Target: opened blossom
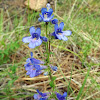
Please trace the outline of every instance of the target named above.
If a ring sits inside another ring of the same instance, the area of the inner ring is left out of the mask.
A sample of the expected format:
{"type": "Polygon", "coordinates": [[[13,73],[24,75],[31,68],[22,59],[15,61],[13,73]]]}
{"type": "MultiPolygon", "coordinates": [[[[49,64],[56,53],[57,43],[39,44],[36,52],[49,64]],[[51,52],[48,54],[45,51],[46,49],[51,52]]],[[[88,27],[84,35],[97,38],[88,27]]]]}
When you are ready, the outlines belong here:
{"type": "Polygon", "coordinates": [[[54,19],[52,20],[51,21],[52,24],[57,24],[58,23],[58,19],[54,19]]]}
{"type": "Polygon", "coordinates": [[[57,99],[60,100],[66,100],[67,94],[67,92],[64,92],[63,95],[60,94],[56,92],[57,99]]]}
{"type": "Polygon", "coordinates": [[[38,94],[34,94],[34,99],[37,100],[47,100],[48,96],[46,95],[49,93],[43,93],[38,90],[37,91],[38,94]]]}
{"type": "Polygon", "coordinates": [[[55,37],[55,39],[57,39],[67,41],[69,39],[65,36],[70,36],[72,33],[70,30],[64,31],[63,32],[64,24],[62,21],[59,25],[58,27],[58,24],[55,24],[54,28],[54,32],[51,34],[49,34],[55,37]]]}
{"type": "Polygon", "coordinates": [[[21,40],[25,43],[29,43],[28,47],[29,46],[31,48],[36,48],[34,47],[38,46],[42,44],[42,40],[43,41],[47,42],[47,38],[45,37],[40,36],[41,32],[40,28],[38,28],[35,30],[36,29],[32,26],[29,31],[30,31],[30,35],[32,36],[25,37],[21,40]]]}
{"type": "Polygon", "coordinates": [[[47,22],[51,21],[51,20],[54,16],[53,14],[52,16],[53,10],[54,9],[50,8],[50,4],[49,3],[45,6],[48,8],[42,8],[41,11],[42,14],[38,15],[41,17],[38,19],[41,23],[41,21],[47,22]]]}
{"type": "Polygon", "coordinates": [[[38,90],[37,89],[37,94],[33,94],[35,95],[33,96],[35,100],[66,100],[67,94],[67,92],[64,92],[62,96],[60,93],[55,92],[56,98],[57,99],[53,98],[50,98],[51,93],[50,92],[44,93],[43,93],[38,90]]]}
{"type": "Polygon", "coordinates": [[[37,59],[33,58],[33,53],[31,51],[31,58],[29,58],[25,61],[28,63],[23,66],[25,66],[25,70],[28,72],[26,74],[30,76],[31,78],[39,75],[45,71],[43,70],[47,68],[47,67],[39,64],[44,64],[44,62],[37,59]]]}

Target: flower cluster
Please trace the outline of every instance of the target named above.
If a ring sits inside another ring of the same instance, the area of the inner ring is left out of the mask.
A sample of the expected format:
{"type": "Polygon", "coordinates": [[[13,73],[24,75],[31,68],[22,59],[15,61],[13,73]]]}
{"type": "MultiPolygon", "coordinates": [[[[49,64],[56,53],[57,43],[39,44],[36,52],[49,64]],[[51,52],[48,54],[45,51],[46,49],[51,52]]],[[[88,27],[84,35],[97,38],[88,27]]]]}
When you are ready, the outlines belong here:
{"type": "Polygon", "coordinates": [[[31,78],[39,75],[43,72],[45,71],[43,70],[47,68],[47,66],[40,65],[40,64],[44,64],[44,62],[37,59],[33,58],[33,53],[31,51],[30,56],[31,54],[31,58],[29,58],[25,61],[28,63],[23,66],[25,66],[25,70],[28,72],[26,74],[30,76],[31,78]]]}
{"type": "MultiPolygon", "coordinates": [[[[44,62],[37,59],[33,58],[33,54],[31,51],[30,56],[31,54],[31,58],[29,58],[26,60],[27,64],[23,65],[25,66],[25,70],[28,72],[26,74],[30,76],[31,78],[39,75],[45,71],[43,70],[47,68],[47,66],[43,66],[44,62]],[[41,64],[42,64],[42,65],[41,66],[41,64]]],[[[50,66],[53,71],[57,71],[57,66],[51,66],[50,64],[50,66]]],[[[48,75],[48,72],[45,72],[44,75],[47,75],[48,75]],[[47,73],[47,74],[46,74],[46,73],[47,73]]]]}
{"type": "MultiPolygon", "coordinates": [[[[50,93],[49,92],[47,93],[43,93],[38,90],[37,91],[38,94],[34,94],[34,99],[37,100],[47,100],[49,97],[50,93]]],[[[56,92],[55,94],[57,99],[60,100],[66,100],[67,94],[67,92],[64,92],[63,95],[60,94],[56,92]]],[[[52,100],[56,100],[54,99],[49,99],[52,100]]]]}
{"type": "MultiPolygon", "coordinates": [[[[69,39],[65,36],[70,36],[72,33],[70,30],[64,31],[63,32],[64,24],[65,23],[61,22],[58,27],[58,20],[57,19],[53,19],[53,20],[51,19],[55,16],[53,14],[52,16],[53,10],[54,9],[50,8],[50,4],[47,4],[47,8],[42,8],[41,13],[43,14],[40,14],[40,18],[38,19],[41,23],[41,21],[48,22],[50,22],[51,20],[52,24],[55,24],[54,28],[54,32],[49,35],[54,36],[55,40],[56,39],[67,41],[69,39]]],[[[29,31],[30,31],[30,35],[32,36],[26,37],[25,37],[21,40],[25,43],[29,43],[28,47],[29,46],[31,48],[36,48],[34,47],[38,46],[42,44],[42,41],[47,42],[48,40],[46,37],[42,36],[41,35],[41,29],[39,28],[38,27],[35,31],[35,27],[32,26],[29,31]]]]}

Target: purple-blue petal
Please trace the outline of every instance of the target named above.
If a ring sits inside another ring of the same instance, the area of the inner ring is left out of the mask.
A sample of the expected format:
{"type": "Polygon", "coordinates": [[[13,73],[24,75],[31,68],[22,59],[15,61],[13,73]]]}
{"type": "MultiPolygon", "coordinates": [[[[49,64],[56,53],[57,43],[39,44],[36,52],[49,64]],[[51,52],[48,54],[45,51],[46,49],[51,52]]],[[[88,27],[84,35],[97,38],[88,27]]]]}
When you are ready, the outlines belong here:
{"type": "Polygon", "coordinates": [[[32,70],[30,74],[31,79],[33,77],[35,77],[36,71],[37,70],[32,70]]]}
{"type": "Polygon", "coordinates": [[[58,99],[59,100],[66,100],[65,96],[66,97],[67,96],[67,92],[63,92],[65,93],[62,95],[58,93],[56,93],[56,95],[58,99]]]}
{"type": "Polygon", "coordinates": [[[36,100],[47,100],[48,97],[47,95],[48,93],[43,93],[38,90],[37,90],[38,95],[35,95],[34,99],[36,99],[36,100]],[[40,95],[38,96],[38,95],[40,95]],[[39,97],[39,98],[38,97],[39,97]]]}
{"type": "Polygon", "coordinates": [[[67,41],[69,39],[63,35],[61,37],[62,40],[67,41]]]}
{"type": "Polygon", "coordinates": [[[41,69],[40,65],[35,64],[34,66],[36,70],[41,70],[41,69]]]}
{"type": "Polygon", "coordinates": [[[29,43],[31,41],[31,37],[23,37],[22,41],[25,43],[29,43]]]}
{"type": "Polygon", "coordinates": [[[43,15],[39,14],[40,17],[43,21],[44,16],[43,18],[43,15]]]}
{"type": "Polygon", "coordinates": [[[46,72],[45,71],[44,76],[47,76],[48,74],[48,72],[46,72]]]}
{"type": "Polygon", "coordinates": [[[34,99],[38,100],[40,98],[39,95],[40,94],[34,94],[34,99]]]}
{"type": "Polygon", "coordinates": [[[29,30],[31,35],[33,34],[31,33],[35,33],[35,27],[32,26],[32,28],[31,26],[29,30]]]}
{"type": "Polygon", "coordinates": [[[31,48],[35,48],[37,46],[41,45],[42,41],[40,38],[37,40],[31,41],[28,46],[31,48]]]}
{"type": "Polygon", "coordinates": [[[63,31],[63,33],[65,36],[69,36],[73,33],[69,30],[65,31],[63,31]]]}
{"type": "Polygon", "coordinates": [[[46,69],[48,67],[46,66],[42,66],[41,64],[40,68],[41,66],[41,70],[46,69]]]}
{"type": "Polygon", "coordinates": [[[25,61],[28,63],[30,63],[30,58],[29,58],[25,61]]]}
{"type": "Polygon", "coordinates": [[[32,59],[35,65],[36,64],[44,64],[44,62],[34,58],[32,58],[32,59]]]}
{"type": "Polygon", "coordinates": [[[28,63],[24,65],[24,67],[29,66],[30,66],[30,63],[28,63]]]}
{"type": "Polygon", "coordinates": [[[58,23],[58,19],[54,19],[50,22],[52,22],[52,24],[57,24],[58,23]]]}
{"type": "Polygon", "coordinates": [[[60,41],[62,39],[62,35],[60,35],[56,34],[57,37],[60,41]]]}
{"type": "Polygon", "coordinates": [[[38,100],[48,100],[45,98],[41,98],[38,100]]]}
{"type": "Polygon", "coordinates": [[[48,11],[48,16],[49,18],[52,14],[53,13],[53,9],[51,7],[48,11]]]}
{"type": "Polygon", "coordinates": [[[50,34],[50,36],[54,36],[55,39],[59,39],[58,38],[55,33],[56,32],[54,32],[50,34]]]}
{"type": "Polygon", "coordinates": [[[41,31],[41,30],[42,29],[38,28],[37,27],[36,32],[40,37],[41,31]]]}
{"type": "Polygon", "coordinates": [[[42,36],[40,36],[40,40],[41,39],[45,42],[49,41],[48,40],[46,37],[42,36]]]}
{"type": "Polygon", "coordinates": [[[42,97],[48,96],[47,95],[47,93],[42,93],[42,97]]]}
{"type": "Polygon", "coordinates": [[[39,71],[40,70],[42,70],[48,67],[46,66],[45,66],[34,64],[35,69],[39,71]]]}
{"type": "Polygon", "coordinates": [[[39,95],[42,95],[42,91],[41,93],[38,89],[36,90],[39,95]]]}
{"type": "Polygon", "coordinates": [[[54,16],[54,15],[47,18],[48,19],[43,18],[44,23],[45,22],[47,22],[51,21],[51,20],[54,16]]]}
{"type": "Polygon", "coordinates": [[[43,40],[39,39],[37,41],[36,39],[35,45],[37,46],[41,45],[42,41],[43,40]]]}
{"type": "Polygon", "coordinates": [[[51,67],[53,71],[57,71],[57,66],[51,66],[51,67]]]}
{"type": "Polygon", "coordinates": [[[34,69],[33,65],[27,65],[29,66],[25,66],[25,70],[28,71],[32,69],[33,67],[34,69]]]}
{"type": "Polygon", "coordinates": [[[41,11],[42,15],[43,15],[47,12],[47,8],[42,8],[41,11]]]}
{"type": "Polygon", "coordinates": [[[47,93],[43,93],[38,90],[37,89],[37,93],[43,97],[47,96],[47,93]]]}
{"type": "Polygon", "coordinates": [[[55,24],[54,28],[55,32],[55,34],[58,28],[58,24],[55,24]]]}
{"type": "Polygon", "coordinates": [[[64,92],[63,97],[67,97],[67,92],[64,92]]]}
{"type": "Polygon", "coordinates": [[[56,94],[57,98],[60,100],[60,98],[63,96],[61,94],[57,93],[56,94]]]}
{"type": "Polygon", "coordinates": [[[59,25],[59,27],[61,30],[62,31],[64,27],[64,23],[62,21],[59,25]]]}
{"type": "Polygon", "coordinates": [[[30,42],[28,46],[30,47],[28,48],[35,48],[36,46],[34,42],[30,42]]]}
{"type": "Polygon", "coordinates": [[[30,75],[31,71],[29,69],[29,72],[28,70],[26,74],[29,75],[30,75]]]}
{"type": "Polygon", "coordinates": [[[55,16],[53,15],[48,18],[49,20],[49,21],[55,16]]]}
{"type": "Polygon", "coordinates": [[[38,70],[40,71],[37,70],[35,74],[35,76],[41,75],[40,74],[44,71],[38,70]]]}
{"type": "Polygon", "coordinates": [[[27,66],[25,68],[26,71],[30,70],[30,68],[31,67],[27,66]]]}
{"type": "Polygon", "coordinates": [[[34,64],[34,60],[33,62],[32,58],[30,58],[31,63],[34,64]]]}
{"type": "Polygon", "coordinates": [[[44,21],[43,20],[43,18],[39,17],[38,20],[40,22],[44,21]]]}
{"type": "Polygon", "coordinates": [[[30,52],[31,58],[33,57],[33,52],[30,52]]]}

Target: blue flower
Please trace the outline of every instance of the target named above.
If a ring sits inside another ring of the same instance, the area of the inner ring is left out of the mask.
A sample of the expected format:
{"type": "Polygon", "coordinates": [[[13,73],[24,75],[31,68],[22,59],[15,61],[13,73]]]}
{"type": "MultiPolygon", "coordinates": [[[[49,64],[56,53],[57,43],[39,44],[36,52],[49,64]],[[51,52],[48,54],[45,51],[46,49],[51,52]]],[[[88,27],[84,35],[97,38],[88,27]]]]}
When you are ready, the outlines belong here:
{"type": "Polygon", "coordinates": [[[54,19],[52,20],[51,21],[52,24],[57,24],[58,23],[58,19],[54,19]]]}
{"type": "Polygon", "coordinates": [[[31,78],[39,75],[44,72],[43,69],[48,68],[46,66],[38,65],[34,64],[34,65],[28,63],[23,66],[25,66],[25,70],[28,72],[26,74],[30,76],[31,78]]]}
{"type": "Polygon", "coordinates": [[[49,93],[43,93],[38,90],[37,91],[38,94],[34,94],[34,99],[37,100],[47,100],[48,96],[46,95],[49,93]]]}
{"type": "Polygon", "coordinates": [[[58,27],[58,24],[55,24],[54,30],[56,30],[51,34],[49,34],[55,37],[55,39],[57,39],[67,41],[69,39],[65,36],[70,36],[72,33],[70,30],[64,31],[63,32],[64,24],[62,21],[58,27]]]}
{"type": "Polygon", "coordinates": [[[56,93],[57,99],[60,100],[66,100],[67,94],[67,92],[63,92],[65,93],[62,95],[58,93],[56,93]]]}
{"type": "Polygon", "coordinates": [[[28,47],[29,46],[31,48],[35,48],[37,46],[41,45],[42,41],[43,40],[43,41],[47,42],[47,39],[48,38],[40,36],[41,32],[40,28],[38,28],[35,30],[36,29],[32,26],[29,31],[30,31],[31,36],[27,37],[25,37],[21,40],[25,43],[29,43],[28,47]],[[41,39],[42,39],[42,40],[41,40],[41,39]],[[46,40],[46,41],[45,41],[45,40],[46,40]]]}
{"type": "MultiPolygon", "coordinates": [[[[53,71],[57,71],[58,70],[57,66],[55,66],[49,65],[53,71]]],[[[48,71],[46,72],[44,72],[44,76],[47,76],[48,75],[48,71]]]]}
{"type": "Polygon", "coordinates": [[[31,54],[31,58],[28,58],[26,61],[26,62],[32,64],[30,63],[35,64],[44,64],[44,62],[40,60],[33,58],[33,53],[31,51],[30,56],[31,54]]]}
{"type": "Polygon", "coordinates": [[[39,75],[43,72],[44,72],[44,69],[48,67],[46,66],[38,65],[40,64],[44,64],[44,62],[37,59],[33,58],[33,53],[31,51],[31,58],[29,58],[25,61],[28,63],[23,66],[25,66],[25,70],[28,72],[26,74],[30,76],[31,78],[39,75]]]}
{"type": "Polygon", "coordinates": [[[44,76],[47,76],[48,74],[48,72],[46,72],[45,71],[44,76]]]}
{"type": "Polygon", "coordinates": [[[48,8],[42,8],[41,11],[42,14],[40,14],[40,18],[38,19],[41,23],[41,21],[47,22],[51,21],[51,19],[55,16],[53,15],[52,17],[53,10],[54,9],[50,8],[50,4],[46,4],[48,5],[46,7],[48,8]]]}
{"type": "Polygon", "coordinates": [[[51,67],[53,71],[57,71],[58,67],[57,69],[57,66],[51,66],[51,67]]]}

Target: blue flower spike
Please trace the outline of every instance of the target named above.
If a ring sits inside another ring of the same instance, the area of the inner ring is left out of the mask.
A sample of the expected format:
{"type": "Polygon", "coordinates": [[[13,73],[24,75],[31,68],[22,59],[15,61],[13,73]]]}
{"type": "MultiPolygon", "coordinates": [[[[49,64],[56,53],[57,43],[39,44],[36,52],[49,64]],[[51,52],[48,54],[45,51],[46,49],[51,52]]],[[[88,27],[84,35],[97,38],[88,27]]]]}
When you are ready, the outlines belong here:
{"type": "Polygon", "coordinates": [[[43,93],[38,90],[37,91],[38,94],[34,94],[34,96],[33,96],[35,100],[47,100],[48,96],[46,95],[49,93],[43,93]]]}
{"type": "Polygon", "coordinates": [[[55,39],[64,40],[62,41],[67,41],[69,39],[65,36],[70,36],[72,33],[70,30],[64,31],[63,32],[64,24],[62,21],[59,25],[58,27],[58,24],[55,24],[54,28],[54,32],[51,34],[50,35],[55,37],[55,39]]]}
{"type": "Polygon", "coordinates": [[[57,99],[60,100],[66,100],[67,94],[67,92],[63,92],[65,93],[62,95],[58,93],[56,93],[57,99]]]}
{"type": "MultiPolygon", "coordinates": [[[[29,43],[28,47],[29,46],[29,48],[35,48],[36,46],[38,46],[42,44],[42,40],[44,41],[43,39],[41,40],[42,36],[40,36],[41,32],[40,28],[37,28],[36,31],[35,28],[32,26],[29,31],[30,31],[30,34],[31,36],[28,37],[24,37],[22,40],[24,43],[29,43]]],[[[46,37],[42,37],[45,38],[45,41],[47,39],[46,37]]],[[[45,42],[46,42],[46,41],[45,42]]]]}
{"type": "Polygon", "coordinates": [[[54,9],[50,8],[50,4],[49,3],[45,6],[48,8],[42,8],[41,11],[42,14],[38,15],[41,17],[37,20],[41,22],[42,21],[47,22],[51,21],[51,20],[54,16],[53,14],[52,16],[53,10],[54,9]]]}

